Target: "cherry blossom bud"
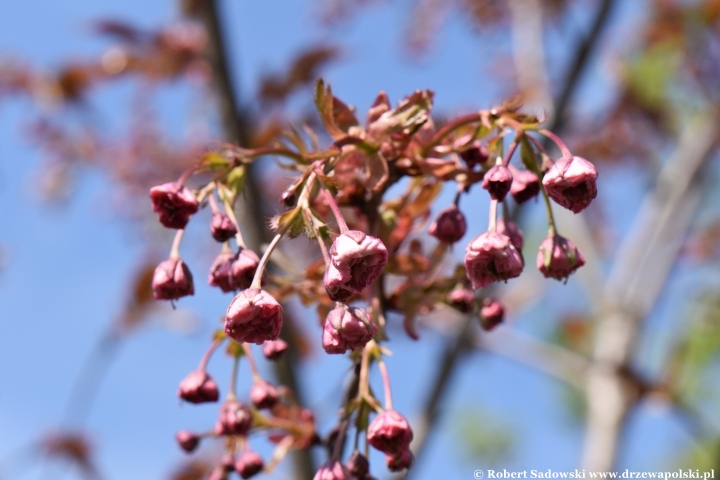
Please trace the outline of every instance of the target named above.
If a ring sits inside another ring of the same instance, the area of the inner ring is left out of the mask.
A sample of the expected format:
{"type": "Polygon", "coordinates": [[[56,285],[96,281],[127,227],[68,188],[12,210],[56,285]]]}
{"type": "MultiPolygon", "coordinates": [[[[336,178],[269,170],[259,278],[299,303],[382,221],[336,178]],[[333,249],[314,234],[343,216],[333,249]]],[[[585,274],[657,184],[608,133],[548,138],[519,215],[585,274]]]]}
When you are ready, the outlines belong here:
{"type": "Polygon", "coordinates": [[[496,231],[507,236],[510,240],[513,246],[520,252],[521,252],[524,244],[523,235],[521,230],[517,226],[514,222],[510,221],[506,221],[502,218],[498,220],[497,225],[496,231]]]}
{"type": "Polygon", "coordinates": [[[413,438],[413,433],[411,428],[404,416],[393,410],[388,410],[378,415],[369,425],[367,431],[367,440],[373,447],[382,452],[390,455],[399,453],[407,449],[413,438]]]}
{"type": "Polygon", "coordinates": [[[313,480],[350,480],[352,477],[346,468],[338,460],[330,460],[322,465],[315,475],[313,480]]]}
{"type": "Polygon", "coordinates": [[[414,460],[414,456],[408,447],[407,449],[397,453],[388,455],[386,457],[386,463],[389,470],[393,472],[397,472],[408,469],[411,467],[414,460]]]}
{"type": "Polygon", "coordinates": [[[540,183],[537,175],[529,170],[520,170],[516,169],[512,166],[509,166],[513,179],[510,190],[510,192],[514,199],[519,205],[533,198],[538,195],[540,188],[540,183]]]}
{"type": "Polygon", "coordinates": [[[240,248],[238,253],[224,252],[220,253],[212,264],[208,280],[210,285],[218,287],[225,293],[232,291],[245,289],[250,287],[259,263],[259,259],[255,252],[249,249],[244,248],[240,248]]]}
{"type": "Polygon", "coordinates": [[[169,258],[158,265],[154,272],[152,282],[153,296],[155,300],[175,300],[185,296],[194,295],[194,287],[192,274],[186,264],[179,258],[169,258]]]}
{"type": "Polygon", "coordinates": [[[487,163],[489,156],[486,148],[478,141],[474,142],[473,146],[459,153],[461,158],[465,161],[466,165],[471,169],[478,165],[483,165],[487,163]]]}
{"type": "Polygon", "coordinates": [[[278,401],[278,393],[276,387],[272,384],[264,380],[259,380],[254,382],[250,389],[250,399],[254,406],[259,409],[272,408],[278,401]]]}
{"type": "Polygon", "coordinates": [[[225,333],[239,343],[254,343],[259,345],[268,340],[277,340],[283,323],[282,308],[275,298],[265,291],[253,287],[240,292],[231,302],[226,312],[225,333]]]}
{"type": "Polygon", "coordinates": [[[537,266],[541,273],[547,278],[551,277],[560,280],[566,280],[572,273],[585,264],[585,259],[574,244],[569,240],[559,235],[549,236],[541,243],[537,258],[537,266]]]}
{"type": "Polygon", "coordinates": [[[474,299],[474,295],[473,291],[467,288],[457,288],[448,293],[447,301],[450,306],[463,313],[469,313],[472,309],[474,299]]]}
{"type": "Polygon", "coordinates": [[[489,298],[483,300],[483,305],[480,312],[480,323],[482,328],[487,331],[491,331],[498,325],[503,322],[504,316],[504,307],[499,301],[489,298]]]}
{"type": "Polygon", "coordinates": [[[431,225],[428,233],[442,242],[450,244],[457,242],[465,235],[467,227],[465,217],[457,207],[453,205],[440,213],[435,221],[431,225]]]}
{"type": "Polygon", "coordinates": [[[198,403],[213,402],[217,401],[219,397],[219,391],[216,382],[204,370],[196,370],[189,373],[180,383],[177,395],[185,401],[196,404],[198,403]]]}
{"type": "Polygon", "coordinates": [[[357,230],[349,230],[336,238],[330,249],[330,260],[324,280],[325,288],[331,291],[344,289],[354,293],[360,293],[380,276],[388,260],[388,252],[381,240],[357,230]]]}
{"type": "Polygon", "coordinates": [[[369,463],[367,458],[358,451],[356,450],[351,456],[346,463],[346,467],[349,473],[356,478],[360,478],[364,479],[369,472],[369,463]]]}
{"type": "Polygon", "coordinates": [[[187,430],[182,430],[176,433],[175,437],[178,444],[184,451],[190,453],[194,451],[200,443],[201,437],[195,433],[187,430]]]}
{"type": "Polygon", "coordinates": [[[212,215],[211,224],[211,234],[214,239],[219,242],[223,242],[227,241],[236,235],[238,231],[234,222],[224,213],[217,211],[212,215]]]}
{"type": "Polygon", "coordinates": [[[246,450],[238,459],[235,465],[235,469],[242,479],[248,479],[260,473],[264,467],[264,463],[262,458],[260,455],[253,451],[246,450]]]}
{"type": "Polygon", "coordinates": [[[226,453],[223,457],[221,463],[222,467],[226,472],[230,473],[234,471],[235,471],[235,461],[234,454],[230,453],[226,453]]]}
{"type": "Polygon", "coordinates": [[[491,198],[500,201],[504,200],[511,187],[513,180],[512,174],[508,168],[503,165],[496,165],[486,172],[483,178],[482,188],[486,189],[490,194],[491,198]]]}
{"type": "Polygon", "coordinates": [[[466,250],[465,261],[467,275],[471,282],[474,289],[485,287],[495,282],[517,277],[521,274],[524,265],[522,257],[512,243],[508,236],[497,232],[490,231],[482,234],[470,242],[466,250]]]}
{"type": "Polygon", "coordinates": [[[263,346],[262,344],[263,353],[268,360],[275,361],[280,359],[284,354],[288,348],[288,344],[284,341],[280,339],[263,342],[263,346]]]}
{"type": "Polygon", "coordinates": [[[352,297],[354,293],[340,286],[334,287],[332,288],[328,287],[328,277],[329,269],[326,269],[323,277],[323,281],[327,295],[332,301],[339,302],[345,302],[352,297]]]}
{"type": "Polygon", "coordinates": [[[168,228],[181,229],[185,228],[191,216],[198,211],[199,205],[195,195],[188,189],[177,182],[171,182],[150,188],[150,195],[153,211],[157,213],[160,221],[162,225],[168,228]]]}
{"type": "Polygon", "coordinates": [[[218,435],[239,435],[243,436],[247,435],[252,425],[252,416],[248,407],[236,400],[227,400],[221,407],[218,419],[215,426],[215,433],[218,435]]]}
{"type": "Polygon", "coordinates": [[[564,156],[557,161],[543,177],[543,185],[548,196],[561,206],[577,213],[586,208],[597,195],[597,187],[596,182],[598,174],[594,165],[582,157],[574,156],[564,156]]]}
{"type": "Polygon", "coordinates": [[[331,310],[325,320],[322,337],[322,345],[326,352],[330,354],[335,354],[344,353],[348,350],[356,350],[362,348],[370,341],[377,330],[377,327],[367,313],[362,309],[342,304],[338,304],[335,308],[331,310]]]}

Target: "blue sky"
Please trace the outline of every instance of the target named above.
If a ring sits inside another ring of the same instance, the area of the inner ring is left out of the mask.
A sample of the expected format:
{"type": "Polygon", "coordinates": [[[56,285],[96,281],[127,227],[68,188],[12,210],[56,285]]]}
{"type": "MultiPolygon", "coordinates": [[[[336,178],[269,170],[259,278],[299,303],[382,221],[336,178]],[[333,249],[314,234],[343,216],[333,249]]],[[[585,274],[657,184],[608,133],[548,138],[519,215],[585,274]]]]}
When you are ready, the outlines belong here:
{"type": "MultiPolygon", "coordinates": [[[[0,241],[8,263],[0,273],[0,398],[0,462],[11,452],[58,425],[72,383],[93,343],[122,308],[127,282],[144,252],[138,226],[114,211],[106,193],[112,186],[98,171],[82,172],[67,203],[40,202],[34,188],[41,155],[22,137],[21,122],[30,118],[31,106],[25,99],[0,103],[0,241]]],[[[364,110],[380,90],[386,90],[393,101],[419,87],[436,91],[436,108],[443,112],[466,111],[501,101],[502,90],[485,76],[489,54],[508,46],[505,36],[482,37],[473,33],[464,19],[451,17],[427,58],[410,61],[403,52],[402,37],[408,2],[393,6],[382,3],[365,8],[355,19],[327,29],[315,17],[319,2],[288,0],[257,2],[238,0],[225,3],[225,21],[230,27],[233,68],[243,99],[248,99],[260,74],[280,67],[302,47],[327,40],[339,43],[344,52],[343,60],[327,69],[325,76],[338,96],[364,110]]],[[[198,319],[198,329],[190,335],[153,323],[128,340],[103,386],[87,425],[97,442],[101,469],[109,480],[164,479],[174,462],[182,457],[171,437],[180,428],[203,429],[215,420],[215,406],[179,406],[175,393],[177,382],[198,362],[217,317],[224,311],[227,299],[203,284],[203,271],[210,256],[200,248],[186,247],[185,256],[198,272],[197,295],[179,305],[198,319]]],[[[459,414],[477,409],[489,412],[510,428],[517,441],[515,453],[502,468],[570,470],[578,466],[583,432],[566,413],[562,387],[552,379],[499,358],[473,353],[459,369],[444,406],[447,413],[424,458],[417,465],[425,472],[416,478],[469,478],[473,469],[485,467],[481,460],[469,461],[459,453],[456,425],[459,414]]],[[[97,55],[108,45],[89,34],[93,19],[120,18],[151,28],[178,17],[173,3],[165,0],[115,2],[82,0],[58,2],[30,0],[5,4],[0,15],[0,56],[13,55],[45,68],[59,65],[62,60],[97,55]]],[[[412,342],[396,331],[391,345],[395,353],[388,363],[395,390],[396,407],[412,418],[421,402],[444,338],[426,330],[419,342],[412,342]]],[[[620,466],[631,469],[658,468],[688,443],[676,424],[662,420],[655,410],[645,409],[632,419],[620,466]]],[[[338,389],[347,365],[343,360],[316,355],[301,367],[312,407],[317,411],[324,432],[335,416],[338,389]]],[[[538,333],[550,331],[556,304],[579,290],[572,279],[567,287],[553,286],[550,296],[516,321],[519,328],[538,333]]],[[[610,78],[601,61],[584,80],[578,109],[590,112],[613,92],[610,78]]],[[[187,116],[175,105],[178,98],[187,100],[189,93],[177,85],[156,104],[169,130],[181,136],[187,116]]],[[[121,131],[130,119],[107,112],[124,112],[128,86],[120,85],[97,100],[111,129],[121,131]]],[[[552,32],[548,34],[552,71],[561,71],[567,44],[586,27],[587,13],[577,10],[571,39],[552,32]]],[[[643,4],[623,1],[611,29],[613,43],[627,38],[643,4]]],[[[478,207],[468,210],[471,233],[485,229],[486,201],[478,194],[463,201],[478,207]]],[[[218,356],[210,363],[211,372],[221,381],[229,376],[229,361],[218,356]]],[[[627,211],[610,217],[622,233],[633,217],[627,211]]],[[[50,467],[53,478],[73,478],[71,469],[50,467]]],[[[643,181],[627,184],[613,172],[602,173],[637,192],[643,181]]],[[[617,201],[610,187],[599,199],[612,205],[617,201]]],[[[672,298],[657,321],[674,313],[672,298]]],[[[313,319],[308,319],[306,330],[320,337],[313,319]]],[[[381,478],[383,460],[378,456],[375,469],[381,478]]],[[[37,469],[19,478],[38,478],[37,469]]],[[[281,471],[271,478],[289,478],[281,471]]]]}

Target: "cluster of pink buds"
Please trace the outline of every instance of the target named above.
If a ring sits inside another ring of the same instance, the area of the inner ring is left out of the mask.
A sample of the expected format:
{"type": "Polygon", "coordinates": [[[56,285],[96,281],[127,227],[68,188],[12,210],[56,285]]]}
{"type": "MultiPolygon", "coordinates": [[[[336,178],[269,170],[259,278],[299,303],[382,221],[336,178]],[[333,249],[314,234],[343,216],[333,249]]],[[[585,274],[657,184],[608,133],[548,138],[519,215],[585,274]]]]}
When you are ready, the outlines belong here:
{"type": "Polygon", "coordinates": [[[228,353],[236,361],[228,392],[220,404],[217,422],[203,434],[180,430],[175,439],[185,452],[195,451],[206,436],[223,441],[226,455],[210,474],[210,480],[226,479],[233,471],[246,479],[272,467],[288,451],[319,444],[312,412],[296,404],[291,391],[261,378],[252,356],[253,344],[260,346],[267,361],[278,361],[291,345],[279,338],[283,327],[283,304],[295,295],[306,305],[316,305],[321,315],[320,344],[327,354],[345,354],[358,373],[355,397],[346,399],[338,425],[327,443],[333,453],[315,474],[315,480],[372,480],[367,454],[370,446],[385,454],[389,471],[410,469],[414,458],[410,446],[414,433],[405,417],[393,409],[388,372],[384,364],[387,312],[401,313],[406,332],[415,339],[414,319],[439,307],[479,316],[481,328],[490,332],[505,320],[505,307],[497,300],[475,291],[520,276],[525,266],[523,234],[508,210],[542,195],[547,211],[549,231],[537,254],[537,267],[544,276],[564,281],[586,261],[575,245],[556,231],[551,201],[578,214],[597,196],[597,171],[589,161],[571,154],[559,137],[539,127],[541,120],[512,104],[456,118],[436,128],[430,116],[434,93],[427,90],[413,93],[393,107],[385,93],[378,95],[362,125],[354,111],[332,94],[331,88],[319,80],[315,93],[316,106],[333,144],[320,150],[316,134],[308,130],[307,138],[293,129],[268,145],[252,149],[224,144],[221,151],[210,152],[176,181],[151,188],[150,199],[161,224],[176,231],[168,259],[157,265],[152,284],[154,298],[174,301],[194,293],[193,276],[178,252],[189,221],[203,208],[210,206],[209,235],[222,245],[208,272],[208,284],[234,296],[226,306],[223,326],[198,366],[180,384],[177,396],[190,403],[218,402],[221,398],[218,385],[206,370],[208,360],[221,343],[228,342],[228,353]],[[233,207],[242,194],[248,164],[268,154],[287,158],[297,175],[279,197],[283,211],[268,222],[275,235],[261,256],[246,246],[233,207]],[[467,243],[463,264],[446,275],[445,254],[467,234],[467,221],[459,200],[474,187],[486,190],[490,198],[488,229],[467,243]],[[276,268],[266,273],[273,252],[283,238],[304,235],[318,246],[323,258],[314,260],[305,270],[276,268]],[[427,255],[422,240],[414,237],[428,222],[434,199],[448,182],[455,182],[456,199],[430,222],[428,233],[437,240],[433,252],[427,255]],[[269,466],[249,446],[249,436],[264,429],[277,447],[269,466]],[[240,359],[251,367],[252,384],[242,401],[235,391],[240,359]],[[375,364],[381,372],[385,396],[382,404],[369,387],[369,369],[375,364]],[[552,160],[537,135],[552,139],[563,153],[557,161],[552,160]],[[404,177],[408,179],[406,192],[394,199],[384,198],[390,187],[404,177]],[[355,447],[346,462],[342,458],[348,429],[355,428],[355,447]],[[210,180],[193,189],[184,185],[192,175],[210,180]],[[521,165],[509,164],[519,147],[521,165]],[[361,438],[365,440],[364,455],[357,449],[361,438]],[[515,136],[505,152],[509,133],[515,136]]]}

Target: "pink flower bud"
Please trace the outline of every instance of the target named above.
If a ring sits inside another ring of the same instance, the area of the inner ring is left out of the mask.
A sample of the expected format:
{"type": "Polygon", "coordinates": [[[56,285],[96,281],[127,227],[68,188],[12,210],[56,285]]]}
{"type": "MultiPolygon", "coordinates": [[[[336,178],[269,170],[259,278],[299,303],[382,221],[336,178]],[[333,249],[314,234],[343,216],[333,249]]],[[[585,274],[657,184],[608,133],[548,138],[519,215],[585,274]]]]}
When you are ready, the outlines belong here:
{"type": "Polygon", "coordinates": [[[496,231],[507,236],[510,240],[513,246],[520,252],[521,252],[524,244],[523,235],[521,230],[517,226],[514,222],[510,221],[506,221],[502,218],[498,220],[497,225],[496,231]]]}
{"type": "Polygon", "coordinates": [[[315,475],[313,480],[351,480],[352,477],[345,467],[338,460],[330,460],[322,465],[315,475]]]}
{"type": "Polygon", "coordinates": [[[369,463],[367,458],[358,451],[356,450],[351,456],[346,463],[346,467],[349,473],[353,476],[360,479],[364,479],[369,472],[369,463]]]}
{"type": "Polygon", "coordinates": [[[560,205],[576,213],[586,208],[597,195],[597,189],[596,182],[598,174],[594,165],[582,157],[574,156],[565,156],[558,160],[543,177],[543,185],[548,196],[560,205]]]}
{"type": "Polygon", "coordinates": [[[258,380],[253,383],[250,389],[250,399],[254,406],[259,409],[272,408],[278,401],[278,393],[276,387],[272,384],[264,380],[258,380]]]}
{"type": "Polygon", "coordinates": [[[220,253],[212,264],[208,280],[210,285],[218,287],[225,293],[232,291],[245,289],[250,287],[259,263],[259,259],[255,252],[249,249],[244,248],[240,248],[238,253],[224,252],[220,253]]]}
{"type": "Polygon", "coordinates": [[[411,428],[404,416],[393,410],[388,410],[378,415],[369,425],[367,431],[367,440],[373,447],[382,452],[390,455],[399,453],[407,449],[413,438],[413,433],[411,428]]]}
{"type": "Polygon", "coordinates": [[[486,172],[483,178],[482,188],[486,189],[490,194],[491,198],[500,201],[504,200],[511,187],[513,180],[512,174],[508,168],[503,165],[496,165],[486,172]]]}
{"type": "Polygon", "coordinates": [[[335,292],[340,289],[344,289],[354,293],[360,293],[380,276],[388,260],[388,252],[381,240],[357,230],[349,230],[337,237],[329,250],[331,260],[324,278],[325,289],[335,292]]]}
{"type": "Polygon", "coordinates": [[[461,211],[454,205],[440,212],[435,221],[431,225],[428,233],[442,242],[450,244],[457,242],[465,235],[467,226],[465,218],[461,211]]]}
{"type": "Polygon", "coordinates": [[[574,244],[569,240],[559,235],[549,236],[541,243],[537,258],[537,266],[541,273],[547,278],[551,277],[560,280],[566,280],[572,273],[585,264],[585,259],[574,244]]]}
{"type": "Polygon", "coordinates": [[[201,437],[195,433],[187,430],[182,430],[176,433],[175,437],[178,444],[184,451],[190,453],[194,451],[200,443],[201,437]]]}
{"type": "Polygon", "coordinates": [[[180,383],[177,395],[184,400],[195,404],[199,403],[212,402],[218,401],[219,393],[216,382],[204,371],[200,370],[196,370],[189,373],[180,383]]]}
{"type": "Polygon", "coordinates": [[[536,174],[528,170],[520,170],[516,169],[512,166],[509,166],[513,179],[510,190],[510,192],[516,202],[519,204],[523,203],[533,198],[538,195],[540,189],[540,185],[538,177],[536,174]]]}
{"type": "Polygon", "coordinates": [[[474,299],[474,295],[473,291],[467,288],[457,288],[448,293],[447,302],[454,308],[463,313],[469,313],[472,309],[474,299]]]}
{"type": "Polygon", "coordinates": [[[342,304],[338,304],[335,308],[331,310],[325,320],[322,337],[322,345],[326,352],[330,354],[335,354],[344,353],[348,350],[356,350],[362,348],[370,341],[377,330],[377,327],[369,316],[364,310],[342,304]]]}
{"type": "Polygon", "coordinates": [[[240,343],[254,343],[259,345],[268,340],[277,340],[283,323],[282,308],[275,298],[263,290],[250,288],[240,292],[231,302],[226,312],[225,333],[232,338],[240,343]]]}
{"type": "Polygon", "coordinates": [[[475,141],[471,147],[459,153],[460,157],[464,160],[468,168],[472,169],[478,165],[483,165],[487,163],[489,156],[486,148],[478,141],[475,141]]]}
{"type": "Polygon", "coordinates": [[[153,211],[157,213],[160,221],[162,225],[168,228],[181,229],[185,228],[191,216],[198,211],[199,205],[197,200],[191,191],[182,185],[176,182],[170,182],[151,188],[150,195],[153,211]]]}
{"type": "Polygon", "coordinates": [[[250,410],[243,404],[236,400],[227,400],[221,407],[218,419],[215,426],[215,433],[218,435],[237,435],[246,436],[252,425],[252,416],[250,410]]]}
{"type": "Polygon", "coordinates": [[[238,231],[236,226],[232,220],[224,213],[218,211],[212,215],[211,224],[211,234],[214,239],[219,242],[223,242],[227,241],[236,235],[238,231]]]}
{"type": "Polygon", "coordinates": [[[235,461],[234,454],[232,453],[226,453],[223,457],[221,461],[221,465],[224,470],[229,473],[233,472],[235,469],[235,461]]]}
{"type": "Polygon", "coordinates": [[[408,469],[411,467],[414,460],[414,456],[408,447],[407,449],[397,453],[388,455],[386,457],[386,464],[389,470],[393,472],[397,472],[408,469]]]}
{"type": "Polygon", "coordinates": [[[264,467],[264,463],[262,458],[260,455],[253,451],[246,450],[238,459],[235,465],[235,469],[242,479],[248,479],[260,473],[264,467]]]}
{"type": "Polygon", "coordinates": [[[485,287],[497,281],[505,281],[519,276],[524,268],[523,259],[517,250],[512,244],[509,237],[501,233],[489,231],[482,234],[470,242],[466,250],[465,261],[467,275],[471,282],[474,289],[485,287]]]}
{"type": "Polygon", "coordinates": [[[284,341],[280,339],[263,342],[262,346],[263,350],[263,353],[268,360],[275,361],[281,358],[288,348],[288,344],[284,341]]]}
{"type": "Polygon", "coordinates": [[[185,296],[194,295],[194,287],[192,274],[186,264],[180,258],[169,258],[158,265],[154,271],[152,283],[153,294],[154,300],[175,300],[185,296]]]}
{"type": "Polygon", "coordinates": [[[482,328],[487,331],[491,331],[498,325],[503,322],[504,316],[504,307],[499,301],[489,298],[483,300],[483,305],[480,312],[480,323],[482,328]]]}

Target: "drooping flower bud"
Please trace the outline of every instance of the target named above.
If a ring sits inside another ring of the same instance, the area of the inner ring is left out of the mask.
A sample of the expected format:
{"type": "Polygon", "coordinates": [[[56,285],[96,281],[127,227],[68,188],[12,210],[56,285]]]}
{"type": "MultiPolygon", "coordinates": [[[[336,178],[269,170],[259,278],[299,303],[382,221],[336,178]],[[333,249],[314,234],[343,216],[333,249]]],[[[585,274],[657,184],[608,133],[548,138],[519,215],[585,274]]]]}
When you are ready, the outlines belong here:
{"type": "Polygon", "coordinates": [[[360,293],[380,276],[388,260],[388,252],[381,240],[357,230],[348,230],[335,239],[329,251],[330,261],[324,279],[324,286],[330,291],[336,292],[342,289],[355,293],[360,293]]]}
{"type": "Polygon", "coordinates": [[[234,222],[224,212],[217,211],[212,215],[211,224],[211,234],[214,239],[219,242],[224,242],[229,240],[237,234],[238,230],[234,222]]]}
{"type": "Polygon", "coordinates": [[[414,456],[408,447],[406,449],[394,454],[386,455],[386,464],[389,470],[393,472],[397,472],[408,469],[412,466],[414,460],[414,456]]]}
{"type": "Polygon", "coordinates": [[[206,480],[228,480],[229,474],[223,466],[219,466],[214,468],[208,476],[206,480]]]}
{"type": "Polygon", "coordinates": [[[466,250],[465,261],[467,275],[471,282],[474,289],[485,287],[495,282],[517,277],[521,274],[524,264],[521,256],[517,250],[512,244],[509,237],[497,232],[490,231],[482,234],[470,242],[466,250]]]}
{"type": "Polygon", "coordinates": [[[507,236],[510,240],[512,244],[520,253],[521,252],[524,244],[524,241],[522,232],[514,222],[508,220],[506,221],[502,218],[497,221],[497,226],[496,231],[507,236]]]}
{"type": "Polygon", "coordinates": [[[220,288],[225,293],[232,291],[245,289],[250,287],[259,263],[259,259],[255,252],[249,249],[240,247],[238,253],[224,252],[220,253],[212,264],[208,280],[209,284],[220,288]]]}
{"type": "Polygon", "coordinates": [[[235,471],[235,461],[236,463],[235,457],[233,453],[226,453],[222,458],[221,465],[224,470],[229,473],[235,471]]]}
{"type": "Polygon", "coordinates": [[[465,215],[454,205],[442,211],[431,225],[428,232],[432,236],[436,237],[439,241],[450,244],[457,242],[465,235],[467,227],[465,215]]]}
{"type": "Polygon", "coordinates": [[[201,437],[197,434],[193,432],[186,430],[181,430],[176,433],[175,437],[178,444],[184,451],[190,453],[194,451],[200,443],[201,437]]]}
{"type": "Polygon", "coordinates": [[[501,302],[487,297],[483,302],[483,305],[480,312],[480,323],[482,328],[487,331],[491,331],[498,325],[503,322],[504,316],[504,307],[501,302]]]}
{"type": "Polygon", "coordinates": [[[239,343],[254,343],[259,345],[268,340],[276,340],[279,336],[283,321],[282,308],[275,298],[264,290],[250,288],[240,292],[231,302],[226,312],[225,333],[239,343]]]}
{"type": "Polygon", "coordinates": [[[566,280],[572,273],[585,264],[585,259],[574,244],[569,240],[559,235],[549,236],[541,243],[537,258],[537,266],[541,273],[547,278],[551,277],[561,281],[566,280]]]}
{"type": "Polygon", "coordinates": [[[472,309],[474,299],[474,295],[473,291],[467,288],[456,288],[449,293],[447,299],[448,304],[462,313],[469,313],[472,309]]]}
{"type": "Polygon", "coordinates": [[[281,339],[264,342],[262,346],[263,353],[268,360],[275,361],[281,358],[288,348],[288,344],[281,339]]]}
{"type": "Polygon", "coordinates": [[[217,384],[205,371],[199,370],[194,370],[187,375],[180,383],[177,395],[184,400],[196,404],[198,403],[213,402],[217,401],[219,397],[219,392],[217,384]]]}
{"type": "Polygon", "coordinates": [[[185,228],[191,216],[198,211],[199,205],[195,195],[188,189],[177,182],[170,182],[151,188],[150,195],[153,211],[157,213],[160,221],[162,225],[168,228],[181,229],[185,228]]]}
{"type": "Polygon", "coordinates": [[[250,389],[250,399],[254,406],[259,409],[272,408],[278,401],[278,393],[276,387],[272,384],[264,380],[258,380],[253,383],[250,389]]]}
{"type": "Polygon", "coordinates": [[[154,300],[175,300],[185,296],[194,295],[194,287],[192,274],[186,264],[179,258],[169,258],[158,265],[154,271],[152,283],[153,294],[154,300]]]}
{"type": "Polygon", "coordinates": [[[564,156],[557,161],[543,177],[543,185],[548,196],[560,205],[574,212],[578,213],[587,207],[597,195],[597,187],[596,182],[598,174],[596,169],[592,163],[581,157],[575,156],[564,156]]]}
{"type": "Polygon", "coordinates": [[[243,436],[247,435],[252,425],[252,416],[250,410],[243,404],[236,400],[227,400],[221,407],[218,419],[215,426],[215,433],[218,435],[239,435],[243,436]]]}
{"type": "Polygon", "coordinates": [[[246,450],[243,454],[240,455],[235,465],[235,469],[242,479],[248,479],[260,473],[264,467],[264,463],[262,458],[260,455],[253,451],[246,450]]]}
{"type": "Polygon", "coordinates": [[[516,202],[519,204],[523,203],[537,196],[540,190],[540,183],[537,175],[529,170],[520,170],[516,169],[512,166],[509,166],[513,179],[510,190],[510,192],[516,202]]]}
{"type": "Polygon", "coordinates": [[[364,479],[369,472],[369,463],[367,458],[362,454],[356,450],[346,462],[346,467],[349,473],[356,478],[360,478],[364,479]]]}
{"type": "Polygon", "coordinates": [[[352,477],[345,467],[338,460],[329,460],[328,462],[324,463],[316,473],[313,480],[350,480],[352,477]]]}
{"type": "Polygon", "coordinates": [[[513,180],[512,174],[506,166],[502,165],[496,165],[486,172],[483,178],[482,187],[488,191],[492,199],[502,201],[510,190],[513,180]]]}
{"type": "Polygon", "coordinates": [[[485,165],[489,158],[489,155],[487,150],[478,139],[472,143],[470,147],[465,147],[470,139],[470,135],[463,135],[457,139],[454,143],[456,149],[464,148],[464,150],[458,152],[460,156],[465,162],[468,168],[472,169],[478,165],[485,165]]]}
{"type": "Polygon", "coordinates": [[[377,327],[367,313],[362,309],[342,304],[337,304],[335,308],[329,312],[324,324],[322,338],[322,345],[326,352],[330,354],[337,354],[346,352],[348,350],[356,350],[362,348],[370,341],[377,330],[377,327]]]}
{"type": "Polygon", "coordinates": [[[367,440],[373,447],[380,451],[389,455],[395,454],[406,450],[409,446],[413,438],[413,432],[408,422],[403,415],[393,410],[388,410],[378,415],[369,425],[367,431],[367,440]]]}

